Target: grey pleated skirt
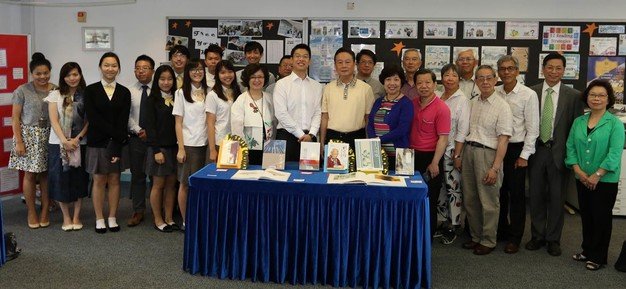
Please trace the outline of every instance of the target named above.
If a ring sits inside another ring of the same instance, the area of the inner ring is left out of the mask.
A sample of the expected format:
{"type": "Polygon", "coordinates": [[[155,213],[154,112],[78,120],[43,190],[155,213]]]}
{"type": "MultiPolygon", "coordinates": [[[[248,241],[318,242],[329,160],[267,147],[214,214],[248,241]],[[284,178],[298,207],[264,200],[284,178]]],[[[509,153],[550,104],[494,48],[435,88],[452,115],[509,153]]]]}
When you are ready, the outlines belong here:
{"type": "Polygon", "coordinates": [[[201,169],[206,165],[207,161],[207,146],[195,147],[185,146],[186,157],[186,161],[183,163],[178,163],[178,181],[185,184],[188,184],[188,180],[190,175],[201,169]]]}
{"type": "Polygon", "coordinates": [[[168,176],[176,173],[177,167],[177,162],[176,158],[177,150],[177,146],[167,147],[162,150],[153,148],[154,147],[148,147],[146,151],[145,170],[146,175],[151,176],[168,176]],[[164,153],[165,161],[163,164],[156,163],[154,156],[155,150],[158,150],[164,153]]]}
{"type": "Polygon", "coordinates": [[[91,174],[99,174],[120,173],[125,170],[129,168],[129,163],[127,157],[121,157],[119,161],[115,163],[111,163],[111,157],[107,149],[108,148],[87,147],[86,160],[86,171],[91,174]]]}

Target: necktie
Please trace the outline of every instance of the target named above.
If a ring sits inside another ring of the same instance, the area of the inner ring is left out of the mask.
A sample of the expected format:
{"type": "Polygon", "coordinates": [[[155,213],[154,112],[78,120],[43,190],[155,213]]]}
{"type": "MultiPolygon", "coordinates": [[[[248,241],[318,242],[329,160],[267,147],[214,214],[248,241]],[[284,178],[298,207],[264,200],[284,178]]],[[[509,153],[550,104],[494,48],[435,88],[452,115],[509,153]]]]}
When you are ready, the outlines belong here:
{"type": "Polygon", "coordinates": [[[139,125],[141,128],[145,128],[147,123],[146,116],[144,112],[144,109],[147,104],[148,93],[147,92],[148,86],[146,85],[142,85],[142,94],[140,104],[139,125]]]}
{"type": "Polygon", "coordinates": [[[540,125],[540,140],[544,142],[549,141],[552,135],[552,121],[554,113],[554,107],[552,99],[552,95],[554,91],[551,87],[546,90],[547,93],[544,101],[544,105],[541,116],[540,125]]]}
{"type": "Polygon", "coordinates": [[[105,91],[110,98],[113,95],[115,88],[112,84],[108,84],[104,86],[105,91]]]}
{"type": "Polygon", "coordinates": [[[177,89],[180,89],[182,87],[183,83],[183,75],[182,73],[178,75],[176,79],[177,79],[177,89]]]}

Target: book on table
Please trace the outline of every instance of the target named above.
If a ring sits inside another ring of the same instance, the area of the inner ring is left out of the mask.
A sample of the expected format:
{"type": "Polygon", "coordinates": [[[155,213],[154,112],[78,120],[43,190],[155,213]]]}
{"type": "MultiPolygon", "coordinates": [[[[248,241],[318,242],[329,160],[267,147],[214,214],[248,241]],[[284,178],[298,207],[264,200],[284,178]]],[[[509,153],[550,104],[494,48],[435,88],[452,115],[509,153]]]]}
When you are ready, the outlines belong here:
{"type": "Polygon", "coordinates": [[[259,170],[240,170],[235,173],[230,179],[237,180],[263,180],[282,181],[284,182],[289,180],[291,173],[269,168],[271,169],[259,170]]]}
{"type": "Polygon", "coordinates": [[[299,169],[307,171],[318,171],[320,167],[320,143],[316,142],[302,142],[301,145],[299,164],[299,169]]]}
{"type": "Polygon", "coordinates": [[[324,156],[325,161],[324,168],[324,172],[341,173],[348,173],[349,169],[349,144],[343,143],[329,142],[325,147],[325,152],[324,156]]]}
{"type": "Polygon", "coordinates": [[[359,184],[372,185],[393,186],[406,187],[406,182],[404,177],[384,175],[382,174],[367,174],[363,172],[351,172],[353,173],[341,174],[329,174],[327,184],[359,184]]]}
{"type": "Polygon", "coordinates": [[[284,170],[285,166],[286,142],[285,140],[270,140],[265,143],[263,149],[262,168],[264,169],[271,168],[280,170],[284,170]]]}
{"type": "Polygon", "coordinates": [[[381,144],[380,139],[355,139],[355,146],[356,168],[357,171],[370,172],[383,172],[383,162],[381,150],[381,144]]]}
{"type": "Polygon", "coordinates": [[[414,150],[409,148],[396,148],[396,154],[395,175],[408,175],[413,176],[415,172],[414,171],[414,150]]]}

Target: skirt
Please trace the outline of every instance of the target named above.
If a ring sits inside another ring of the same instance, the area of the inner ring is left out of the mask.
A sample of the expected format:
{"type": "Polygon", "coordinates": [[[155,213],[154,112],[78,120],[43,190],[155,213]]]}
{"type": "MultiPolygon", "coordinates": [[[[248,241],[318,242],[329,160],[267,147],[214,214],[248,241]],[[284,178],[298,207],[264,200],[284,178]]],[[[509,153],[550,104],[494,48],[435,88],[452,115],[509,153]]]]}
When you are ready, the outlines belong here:
{"type": "Polygon", "coordinates": [[[188,180],[190,175],[201,169],[206,165],[207,155],[207,146],[195,147],[185,146],[186,160],[184,163],[178,163],[178,181],[188,185],[188,180]]]}
{"type": "Polygon", "coordinates": [[[117,163],[111,163],[111,158],[107,148],[87,147],[86,154],[86,171],[91,174],[101,174],[120,173],[125,170],[129,168],[128,159],[123,156],[117,163]]]}
{"type": "Polygon", "coordinates": [[[162,150],[163,154],[164,152],[165,162],[162,164],[157,164],[154,157],[154,153],[156,149],[152,147],[147,147],[146,151],[145,170],[146,175],[151,176],[168,176],[176,173],[177,165],[177,161],[176,157],[177,151],[177,146],[168,147],[162,150]]]}
{"type": "Polygon", "coordinates": [[[89,187],[89,175],[85,170],[86,145],[80,146],[81,154],[81,167],[69,167],[64,172],[60,152],[60,144],[48,144],[48,150],[49,155],[48,162],[48,181],[50,198],[56,201],[67,203],[75,202],[76,201],[87,196],[89,187]]]}
{"type": "Polygon", "coordinates": [[[13,146],[10,153],[8,168],[18,170],[35,173],[45,172],[47,170],[48,152],[48,142],[50,131],[49,127],[30,126],[22,125],[21,128],[21,134],[24,144],[26,152],[24,156],[18,156],[15,151],[16,145],[16,141],[13,137],[13,146]]]}

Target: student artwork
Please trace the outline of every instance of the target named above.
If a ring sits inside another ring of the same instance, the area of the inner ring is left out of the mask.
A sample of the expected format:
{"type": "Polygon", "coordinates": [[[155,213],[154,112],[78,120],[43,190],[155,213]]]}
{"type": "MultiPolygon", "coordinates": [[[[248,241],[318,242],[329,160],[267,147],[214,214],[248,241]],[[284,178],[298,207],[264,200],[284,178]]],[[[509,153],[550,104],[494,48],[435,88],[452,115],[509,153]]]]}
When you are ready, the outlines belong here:
{"type": "Polygon", "coordinates": [[[445,46],[425,45],[425,54],[424,58],[425,68],[433,71],[436,75],[438,80],[442,79],[440,73],[442,67],[450,62],[450,46],[445,46]]]}
{"type": "Polygon", "coordinates": [[[590,37],[590,43],[589,56],[617,56],[617,38],[613,37],[590,37]]]}
{"type": "Polygon", "coordinates": [[[384,152],[381,147],[380,139],[356,139],[355,142],[356,164],[356,170],[364,172],[381,172],[386,171],[388,166],[383,163],[383,156],[384,152]]]}
{"type": "Polygon", "coordinates": [[[626,33],[626,26],[624,25],[599,25],[598,32],[601,34],[621,34],[626,33]]]}
{"type": "Polygon", "coordinates": [[[396,161],[395,174],[398,175],[410,175],[410,176],[414,175],[414,150],[409,148],[396,148],[396,161]]]}
{"type": "Polygon", "coordinates": [[[170,35],[169,34],[166,38],[166,41],[165,50],[168,51],[174,46],[177,45],[182,45],[186,47],[188,47],[188,38],[186,37],[170,35]]]}
{"type": "Polygon", "coordinates": [[[464,28],[463,39],[496,39],[497,31],[497,22],[493,21],[465,21],[464,24],[464,28]]]}
{"type": "Polygon", "coordinates": [[[277,34],[288,38],[302,38],[303,36],[303,24],[301,21],[297,21],[285,19],[281,19],[279,23],[278,31],[277,34]]]}
{"type": "Polygon", "coordinates": [[[522,72],[527,72],[528,70],[528,58],[529,48],[527,47],[511,47],[511,55],[517,59],[519,64],[519,71],[522,72]]]}
{"type": "Polygon", "coordinates": [[[531,40],[538,39],[539,33],[539,22],[528,22],[510,21],[506,21],[505,24],[505,36],[504,34],[506,40],[531,40]]]}
{"type": "Polygon", "coordinates": [[[264,169],[269,168],[281,170],[285,169],[286,140],[270,140],[265,143],[263,148],[262,167],[264,169]]]}
{"type": "Polygon", "coordinates": [[[456,39],[456,31],[457,25],[456,21],[424,21],[424,39],[456,39]]]}
{"type": "Polygon", "coordinates": [[[418,39],[418,21],[385,21],[385,38],[390,39],[418,39]]]}
{"type": "Polygon", "coordinates": [[[578,52],[580,44],[580,26],[544,26],[543,28],[542,51],[563,51],[578,52]]]}
{"type": "MultiPolygon", "coordinates": [[[[201,59],[204,59],[204,51],[209,45],[214,44],[219,46],[221,44],[221,40],[217,36],[217,28],[211,27],[192,27],[192,37],[194,44],[195,49],[199,50],[201,59]]],[[[187,43],[182,45],[188,47],[187,43]]]]}
{"type": "Polygon", "coordinates": [[[302,142],[301,145],[299,163],[299,169],[307,171],[318,171],[320,167],[320,143],[316,142],[302,142]]]}
{"type": "Polygon", "coordinates": [[[380,21],[371,21],[364,20],[360,21],[348,21],[348,29],[349,31],[348,38],[380,38],[380,21]]]}
{"type": "Polygon", "coordinates": [[[220,149],[218,153],[217,164],[216,163],[217,168],[245,169],[247,169],[249,159],[248,158],[248,148],[246,143],[244,139],[236,135],[229,134],[221,141],[220,149]]]}
{"type": "Polygon", "coordinates": [[[620,34],[619,37],[619,50],[618,54],[621,55],[626,55],[626,34],[620,34]]]}
{"type": "Polygon", "coordinates": [[[623,104],[624,96],[624,82],[626,58],[622,57],[589,57],[588,61],[587,84],[596,79],[601,79],[608,80],[612,86],[614,91],[617,104],[623,104]]]}
{"type": "Polygon", "coordinates": [[[481,65],[489,65],[492,67],[497,69],[497,62],[499,58],[505,55],[507,55],[507,50],[509,49],[505,46],[482,46],[481,51],[481,65]]]}
{"type": "Polygon", "coordinates": [[[354,170],[354,162],[355,160],[354,153],[349,146],[349,144],[336,141],[337,140],[332,140],[325,146],[324,163],[324,172],[341,173],[347,173],[354,170]]]}
{"type": "Polygon", "coordinates": [[[222,37],[235,36],[242,36],[263,37],[263,25],[262,20],[218,20],[218,36],[222,37]]]}

